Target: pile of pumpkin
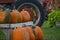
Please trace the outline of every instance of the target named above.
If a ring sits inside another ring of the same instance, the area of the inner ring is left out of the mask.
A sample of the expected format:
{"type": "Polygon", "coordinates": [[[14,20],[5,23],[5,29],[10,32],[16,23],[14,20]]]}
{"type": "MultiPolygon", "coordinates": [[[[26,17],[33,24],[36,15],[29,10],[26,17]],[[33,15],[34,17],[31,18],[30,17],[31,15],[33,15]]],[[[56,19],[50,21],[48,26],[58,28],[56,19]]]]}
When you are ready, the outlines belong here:
{"type": "Polygon", "coordinates": [[[35,26],[33,30],[31,27],[27,26],[23,28],[20,27],[13,30],[11,34],[11,40],[43,40],[43,34],[41,28],[39,26],[35,26]]]}
{"type": "Polygon", "coordinates": [[[30,19],[30,15],[28,11],[23,10],[20,12],[17,10],[15,9],[9,12],[5,11],[0,11],[0,23],[15,23],[26,22],[30,21],[31,17],[30,19]]]}

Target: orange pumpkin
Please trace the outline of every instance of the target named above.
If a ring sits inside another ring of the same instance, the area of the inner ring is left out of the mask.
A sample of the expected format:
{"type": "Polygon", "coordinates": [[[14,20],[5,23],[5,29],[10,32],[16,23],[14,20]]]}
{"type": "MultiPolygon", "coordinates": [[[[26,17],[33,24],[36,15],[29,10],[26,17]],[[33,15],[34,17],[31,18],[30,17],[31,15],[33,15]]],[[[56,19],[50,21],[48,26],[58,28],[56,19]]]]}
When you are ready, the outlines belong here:
{"type": "Polygon", "coordinates": [[[0,23],[3,23],[5,20],[6,16],[6,12],[2,11],[0,11],[0,23]]]}
{"type": "Polygon", "coordinates": [[[26,29],[30,36],[30,40],[35,40],[35,37],[33,32],[31,28],[29,27],[24,28],[26,29]]]}
{"type": "Polygon", "coordinates": [[[18,35],[21,35],[19,31],[16,30],[18,29],[14,29],[11,34],[11,40],[22,40],[20,36],[16,36],[18,35]]]}
{"type": "Polygon", "coordinates": [[[28,11],[22,10],[21,13],[23,20],[23,22],[27,22],[30,21],[30,15],[28,11]]]}
{"type": "Polygon", "coordinates": [[[14,29],[12,32],[11,37],[12,35],[11,40],[29,40],[29,35],[27,31],[23,28],[16,28],[18,29],[14,29]]]}
{"type": "Polygon", "coordinates": [[[36,38],[36,40],[43,40],[43,34],[41,28],[38,26],[36,26],[34,30],[35,30],[36,38]]]}
{"type": "Polygon", "coordinates": [[[10,12],[10,23],[17,23],[20,16],[19,15],[19,11],[17,10],[12,10],[12,12],[10,12]]]}

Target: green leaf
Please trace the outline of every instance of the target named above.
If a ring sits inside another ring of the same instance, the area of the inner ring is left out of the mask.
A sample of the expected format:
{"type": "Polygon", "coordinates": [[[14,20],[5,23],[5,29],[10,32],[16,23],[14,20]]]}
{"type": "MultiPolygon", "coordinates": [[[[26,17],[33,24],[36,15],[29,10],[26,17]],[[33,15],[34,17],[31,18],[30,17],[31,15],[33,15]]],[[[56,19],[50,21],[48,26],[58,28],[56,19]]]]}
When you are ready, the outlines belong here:
{"type": "Polygon", "coordinates": [[[53,26],[54,22],[59,21],[60,21],[60,10],[54,10],[48,14],[48,20],[53,26]]]}
{"type": "Polygon", "coordinates": [[[32,11],[34,12],[34,16],[36,16],[36,11],[32,11]]]}

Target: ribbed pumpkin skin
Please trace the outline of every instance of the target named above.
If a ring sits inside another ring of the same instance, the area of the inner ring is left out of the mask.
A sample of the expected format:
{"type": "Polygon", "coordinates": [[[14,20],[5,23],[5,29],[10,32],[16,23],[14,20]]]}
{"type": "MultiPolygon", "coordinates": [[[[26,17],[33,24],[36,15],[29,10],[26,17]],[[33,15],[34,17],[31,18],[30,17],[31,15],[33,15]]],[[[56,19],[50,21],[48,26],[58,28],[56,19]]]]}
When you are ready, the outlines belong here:
{"type": "Polygon", "coordinates": [[[22,12],[21,10],[22,19],[23,17],[23,22],[27,22],[30,21],[30,13],[29,15],[28,11],[23,10],[22,12]]]}
{"type": "Polygon", "coordinates": [[[18,19],[19,17],[18,22],[22,22],[23,20],[21,13],[19,13],[18,19]]]}
{"type": "Polygon", "coordinates": [[[6,12],[2,11],[0,13],[0,23],[3,23],[5,20],[6,16],[6,12]]]}
{"type": "Polygon", "coordinates": [[[23,33],[24,36],[24,40],[30,40],[30,37],[28,32],[24,29],[23,28],[24,32],[23,30],[24,34],[23,33]]]}
{"type": "Polygon", "coordinates": [[[35,30],[34,28],[35,31],[37,40],[43,40],[43,34],[41,28],[39,26],[35,26],[35,30]]]}
{"type": "MultiPolygon", "coordinates": [[[[29,34],[25,28],[18,28],[16,29],[22,31],[23,40],[30,40],[29,34]]],[[[21,32],[20,31],[20,33],[21,33],[21,32]]]]}
{"type": "Polygon", "coordinates": [[[29,35],[27,31],[25,29],[21,28],[18,28],[12,31],[12,33],[11,37],[12,35],[11,40],[29,40],[29,35]]]}
{"type": "Polygon", "coordinates": [[[35,40],[35,37],[31,28],[29,27],[24,28],[26,29],[30,36],[30,40],[35,40]]]}
{"type": "Polygon", "coordinates": [[[18,29],[14,29],[12,32],[11,36],[11,40],[22,40],[22,35],[20,34],[23,34],[18,31],[16,30],[18,29]],[[21,36],[18,36],[19,35],[21,36]]]}
{"type": "Polygon", "coordinates": [[[10,12],[10,23],[17,23],[18,21],[19,15],[19,11],[17,10],[12,10],[12,12],[10,12]]]}

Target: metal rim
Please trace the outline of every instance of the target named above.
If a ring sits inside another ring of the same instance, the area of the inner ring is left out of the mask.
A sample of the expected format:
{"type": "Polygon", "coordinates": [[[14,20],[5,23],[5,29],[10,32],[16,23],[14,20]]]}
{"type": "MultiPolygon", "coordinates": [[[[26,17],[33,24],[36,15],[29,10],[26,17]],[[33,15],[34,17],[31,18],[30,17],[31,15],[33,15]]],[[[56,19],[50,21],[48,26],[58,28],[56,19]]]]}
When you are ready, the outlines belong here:
{"type": "Polygon", "coordinates": [[[35,26],[39,23],[40,19],[40,15],[41,17],[40,12],[38,8],[35,4],[31,3],[24,3],[20,5],[19,6],[17,9],[18,10],[24,5],[28,4],[33,6],[33,8],[34,6],[37,12],[38,18],[34,24],[31,26],[35,26]]]}

